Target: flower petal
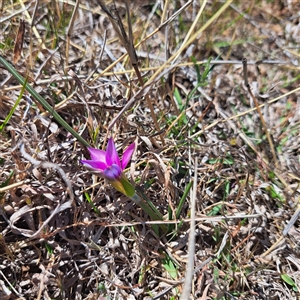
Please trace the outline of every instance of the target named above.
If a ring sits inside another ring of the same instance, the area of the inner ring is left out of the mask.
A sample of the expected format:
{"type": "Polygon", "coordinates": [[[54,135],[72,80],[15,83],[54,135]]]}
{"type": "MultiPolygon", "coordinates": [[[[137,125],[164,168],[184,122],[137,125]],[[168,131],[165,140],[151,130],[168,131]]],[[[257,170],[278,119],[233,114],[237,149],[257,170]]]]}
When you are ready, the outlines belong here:
{"type": "Polygon", "coordinates": [[[120,167],[118,165],[114,164],[113,163],[110,167],[106,168],[103,172],[103,176],[107,179],[113,181],[118,180],[120,176],[122,171],[120,167]]]}
{"type": "Polygon", "coordinates": [[[102,162],[103,161],[87,160],[80,160],[80,164],[81,163],[87,166],[100,171],[104,171],[107,167],[106,163],[102,162]]]}
{"type": "Polygon", "coordinates": [[[131,158],[132,155],[135,149],[135,143],[132,143],[124,152],[121,165],[122,170],[124,170],[126,167],[131,158]]]}
{"type": "Polygon", "coordinates": [[[121,167],[120,159],[116,150],[114,142],[112,138],[110,138],[108,142],[107,148],[106,151],[106,160],[107,166],[112,166],[114,164],[119,165],[117,166],[121,167]]]}
{"type": "Polygon", "coordinates": [[[102,161],[102,162],[106,163],[106,152],[102,150],[97,149],[88,147],[89,152],[92,160],[98,161],[102,161]]]}

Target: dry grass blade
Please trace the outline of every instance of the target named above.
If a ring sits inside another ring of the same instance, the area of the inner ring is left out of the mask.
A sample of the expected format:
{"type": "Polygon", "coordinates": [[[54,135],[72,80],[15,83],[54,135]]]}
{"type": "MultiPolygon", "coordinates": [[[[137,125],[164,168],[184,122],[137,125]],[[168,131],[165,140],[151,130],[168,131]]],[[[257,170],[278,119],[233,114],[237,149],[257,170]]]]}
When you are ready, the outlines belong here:
{"type": "Polygon", "coordinates": [[[67,31],[66,35],[67,39],[66,46],[66,55],[65,53],[66,58],[66,62],[65,69],[67,68],[69,60],[70,45],[70,41],[72,33],[74,28],[74,24],[78,11],[78,9],[80,2],[81,1],[77,0],[73,10],[71,18],[67,31]]]}
{"type": "MultiPolygon", "coordinates": [[[[227,117],[223,120],[219,120],[212,123],[205,127],[205,129],[199,131],[191,136],[191,138],[194,138],[202,134],[207,130],[212,128],[216,126],[217,124],[229,121],[233,119],[236,119],[242,116],[244,116],[252,112],[257,110],[257,107],[254,107],[236,115],[230,116],[232,117],[227,117]]],[[[288,96],[297,93],[299,90],[300,92],[300,87],[295,89],[294,89],[291,91],[284,94],[273,99],[268,101],[267,104],[265,103],[260,104],[258,107],[261,108],[267,105],[275,102],[288,96]]]]}
{"type": "Polygon", "coordinates": [[[31,87],[27,82],[16,70],[6,59],[0,56],[0,60],[1,64],[5,66],[8,71],[17,79],[19,83],[21,83],[26,90],[49,112],[64,128],[80,141],[83,145],[88,146],[89,146],[89,143],[76,132],[51,106],[47,101],[36,92],[36,90],[31,87]]]}
{"type": "MultiPolygon", "coordinates": [[[[23,13],[24,12],[29,8],[29,4],[28,6],[23,6],[22,9],[15,11],[13,13],[6,17],[0,19],[0,23],[3,23],[10,20],[12,18],[23,13]]],[[[1,4],[4,5],[4,3],[2,0],[1,4]]]]}
{"type": "Polygon", "coordinates": [[[231,3],[232,1],[230,0],[225,3],[218,12],[214,14],[212,18],[207,21],[204,26],[201,27],[196,33],[191,36],[189,40],[187,40],[183,46],[164,63],[152,76],[149,80],[149,82],[150,82],[156,78],[158,74],[162,72],[166,66],[172,62],[178,55],[180,55],[183,50],[187,48],[190,44],[194,42],[201,33],[208,27],[222,14],[224,10],[226,10],[231,3]]]}
{"type": "Polygon", "coordinates": [[[257,100],[255,96],[253,95],[252,91],[248,82],[247,67],[247,59],[245,58],[244,57],[243,62],[244,82],[250,96],[253,100],[257,111],[259,115],[263,128],[268,140],[272,153],[273,159],[273,163],[274,163],[276,168],[278,168],[278,162],[274,146],[269,130],[261,111],[257,100]]]}
{"type": "MultiPolygon", "coordinates": [[[[138,78],[139,84],[144,87],[144,82],[138,67],[138,60],[134,45],[133,38],[131,22],[129,5],[128,1],[125,1],[126,10],[128,23],[128,28],[129,34],[127,35],[123,25],[122,21],[115,6],[112,13],[109,8],[101,1],[99,0],[100,6],[105,12],[108,16],[113,25],[113,26],[126,49],[132,66],[133,67],[138,78]]],[[[147,104],[150,109],[152,118],[154,122],[157,132],[160,132],[160,128],[157,119],[152,102],[147,94],[145,94],[145,99],[146,97],[147,104]]],[[[164,144],[163,138],[162,143],[164,144]]]]}
{"type": "MultiPolygon", "coordinates": [[[[186,3],[178,10],[167,20],[164,23],[160,24],[160,26],[152,32],[140,42],[135,45],[135,48],[137,48],[148,40],[154,35],[158,33],[160,31],[166,26],[172,22],[181,13],[194,1],[192,0],[191,0],[186,3]]],[[[95,76],[94,80],[108,73],[108,71],[112,69],[114,67],[125,58],[128,54],[126,53],[121,56],[115,61],[111,64],[105,69],[96,77],[95,76]]],[[[127,71],[130,72],[131,74],[131,71],[127,71]]]]}
{"type": "Polygon", "coordinates": [[[172,64],[176,61],[181,54],[183,50],[188,46],[186,45],[190,38],[192,33],[196,27],[199,21],[207,3],[207,1],[203,1],[203,2],[200,9],[199,10],[196,17],[185,38],[180,48],[177,52],[174,58],[173,59],[172,64]]]}
{"type": "MultiPolygon", "coordinates": [[[[13,224],[17,221],[23,216],[39,208],[39,207],[31,208],[29,206],[25,206],[13,214],[10,219],[10,225],[12,230],[32,239],[40,236],[45,227],[52,219],[55,215],[71,207],[72,203],[74,202],[74,198],[72,186],[63,169],[56,164],[49,162],[42,162],[35,159],[25,152],[24,145],[23,143],[20,147],[21,152],[23,157],[28,160],[37,167],[46,168],[52,168],[56,169],[62,178],[65,182],[67,186],[67,192],[69,195],[70,199],[63,203],[59,203],[48,218],[43,223],[41,227],[35,232],[28,230],[18,228],[13,224]]],[[[40,208],[43,208],[42,205],[40,208]]]]}
{"type": "MultiPolygon", "coordinates": [[[[127,110],[129,110],[137,101],[141,100],[143,96],[147,95],[147,94],[153,86],[155,82],[151,82],[150,84],[145,85],[139,90],[137,94],[133,95],[133,96],[126,104],[118,114],[111,122],[108,127],[108,131],[109,129],[110,131],[115,124],[127,110]]],[[[172,70],[172,69],[176,67],[177,66],[173,66],[168,69],[164,70],[164,72],[160,73],[157,77],[156,79],[157,81],[172,70]]]]}
{"type": "MultiPolygon", "coordinates": [[[[28,12],[28,10],[30,6],[25,6],[24,2],[23,1],[19,1],[21,5],[22,9],[22,12],[24,12],[27,22],[31,25],[31,29],[38,41],[41,47],[44,49],[46,48],[41,37],[39,32],[34,24],[33,20],[28,12]]],[[[33,16],[35,16],[34,14],[33,16]]]]}

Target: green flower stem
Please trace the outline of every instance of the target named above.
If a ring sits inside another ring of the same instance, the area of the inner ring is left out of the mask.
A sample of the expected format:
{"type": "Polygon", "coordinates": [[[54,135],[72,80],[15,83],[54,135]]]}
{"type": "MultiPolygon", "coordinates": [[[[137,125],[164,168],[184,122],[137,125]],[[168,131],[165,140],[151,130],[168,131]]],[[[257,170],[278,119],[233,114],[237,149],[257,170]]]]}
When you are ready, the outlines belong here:
{"type": "Polygon", "coordinates": [[[0,55],[0,63],[5,66],[5,67],[18,81],[34,98],[53,116],[55,120],[69,132],[80,142],[87,147],[90,146],[88,142],[83,138],[64,120],[54,109],[48,102],[35,91],[17,71],[15,68],[0,55]]]}
{"type": "Polygon", "coordinates": [[[135,193],[131,198],[131,200],[132,200],[139,206],[150,216],[152,220],[162,220],[150,207],[149,205],[140,198],[140,196],[135,193]]]}
{"type": "MultiPolygon", "coordinates": [[[[155,211],[136,193],[131,197],[130,198],[131,200],[140,207],[150,216],[151,220],[156,221],[156,220],[161,221],[163,220],[162,217],[159,212],[155,209],[155,211]]],[[[163,225],[164,224],[159,224],[159,227],[163,230],[163,234],[167,232],[167,226],[163,225]]],[[[157,225],[154,225],[152,226],[157,235],[159,235],[158,229],[157,225]]]]}
{"type": "Polygon", "coordinates": [[[156,220],[163,220],[163,217],[153,204],[150,200],[142,191],[142,190],[137,187],[136,188],[136,189],[138,193],[146,202],[155,213],[158,217],[159,219],[156,220]]]}

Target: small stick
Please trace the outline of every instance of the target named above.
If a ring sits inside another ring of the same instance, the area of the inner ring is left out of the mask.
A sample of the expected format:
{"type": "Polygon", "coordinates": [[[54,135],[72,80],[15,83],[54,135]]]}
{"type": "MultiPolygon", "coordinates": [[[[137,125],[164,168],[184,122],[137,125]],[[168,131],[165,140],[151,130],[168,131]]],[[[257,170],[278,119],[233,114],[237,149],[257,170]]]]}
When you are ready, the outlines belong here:
{"type": "Polygon", "coordinates": [[[300,203],[298,203],[297,208],[295,212],[290,220],[283,231],[283,236],[286,236],[288,233],[290,229],[294,224],[297,220],[299,216],[300,212],[300,203]]]}
{"type": "Polygon", "coordinates": [[[245,57],[242,59],[243,69],[243,76],[245,85],[248,89],[249,84],[248,82],[247,67],[247,59],[245,57]]]}
{"type": "Polygon", "coordinates": [[[194,272],[194,267],[195,245],[195,223],[196,225],[195,218],[196,208],[197,186],[197,177],[198,159],[199,158],[195,157],[194,170],[194,179],[193,188],[191,192],[191,218],[190,229],[188,245],[188,262],[186,268],[186,274],[182,293],[180,299],[181,300],[189,299],[192,287],[193,276],[194,272]]]}

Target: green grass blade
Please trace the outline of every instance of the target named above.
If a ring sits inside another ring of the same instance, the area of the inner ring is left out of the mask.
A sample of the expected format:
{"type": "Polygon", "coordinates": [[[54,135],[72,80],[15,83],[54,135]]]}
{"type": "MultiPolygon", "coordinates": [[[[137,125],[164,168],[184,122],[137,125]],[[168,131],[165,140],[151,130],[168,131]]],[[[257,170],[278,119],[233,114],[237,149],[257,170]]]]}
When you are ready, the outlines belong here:
{"type": "Polygon", "coordinates": [[[62,126],[70,133],[80,142],[85,146],[89,146],[89,143],[83,138],[64,120],[54,109],[48,102],[35,91],[35,89],[30,86],[23,77],[19,74],[15,68],[0,55],[0,63],[5,66],[5,67],[18,81],[34,98],[44,107],[44,109],[48,111],[61,126],[62,126]]]}
{"type": "Polygon", "coordinates": [[[9,121],[13,114],[19,104],[19,103],[22,98],[25,88],[27,82],[27,78],[26,77],[25,83],[22,88],[21,92],[17,100],[7,116],[6,117],[3,123],[2,125],[1,123],[0,130],[0,134],[2,131],[5,127],[9,121]]]}
{"type": "Polygon", "coordinates": [[[100,211],[99,210],[94,204],[89,195],[86,191],[84,194],[88,202],[91,206],[96,214],[99,216],[101,215],[100,211]]]}
{"type": "MultiPolygon", "coordinates": [[[[184,192],[179,202],[178,206],[176,210],[176,220],[180,219],[182,209],[193,183],[193,179],[192,181],[190,181],[186,187],[184,192]]],[[[173,232],[173,235],[170,239],[171,240],[176,236],[176,232],[174,232],[176,226],[174,225],[176,224],[169,224],[168,227],[168,233],[170,233],[173,232]]],[[[168,214],[169,220],[173,220],[173,212],[169,206],[168,208],[168,214]]]]}
{"type": "Polygon", "coordinates": [[[175,88],[174,91],[174,95],[176,102],[177,100],[178,107],[180,111],[181,113],[183,108],[184,108],[181,96],[180,95],[178,88],[175,88]]]}
{"type": "Polygon", "coordinates": [[[176,267],[173,262],[172,260],[167,253],[165,253],[165,257],[162,260],[162,264],[165,269],[168,273],[172,279],[176,279],[177,277],[177,272],[178,274],[176,267]]]}
{"type": "Polygon", "coordinates": [[[190,57],[193,63],[194,63],[194,67],[197,75],[197,82],[199,83],[201,81],[201,77],[200,70],[199,66],[198,66],[196,58],[193,56],[190,57]]]}
{"type": "Polygon", "coordinates": [[[191,180],[188,184],[183,194],[183,195],[180,200],[178,207],[176,211],[176,219],[179,219],[181,214],[182,209],[185,202],[187,196],[192,186],[193,182],[193,180],[191,180]]]}

